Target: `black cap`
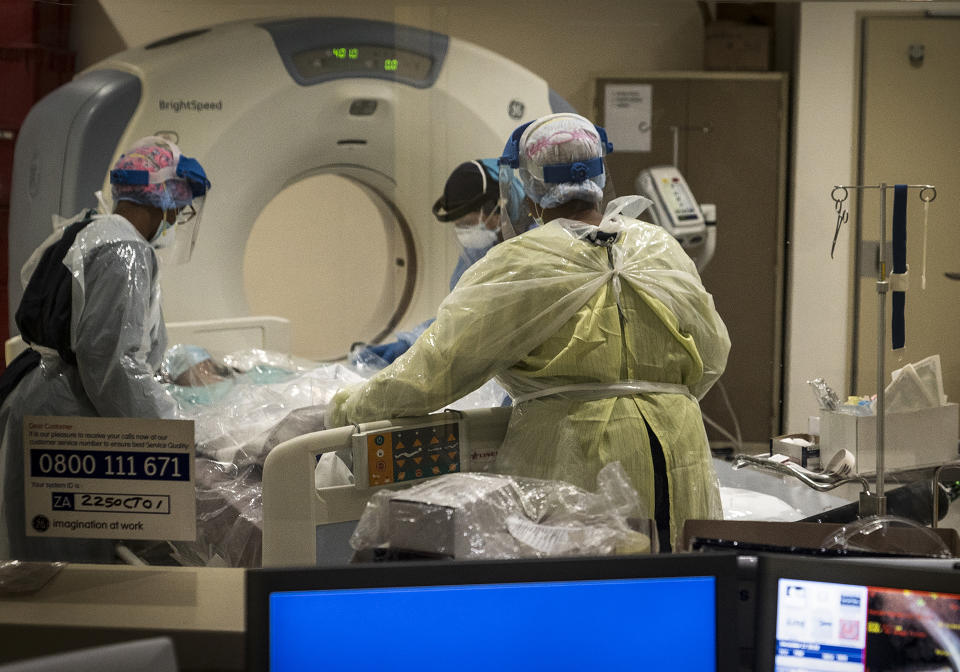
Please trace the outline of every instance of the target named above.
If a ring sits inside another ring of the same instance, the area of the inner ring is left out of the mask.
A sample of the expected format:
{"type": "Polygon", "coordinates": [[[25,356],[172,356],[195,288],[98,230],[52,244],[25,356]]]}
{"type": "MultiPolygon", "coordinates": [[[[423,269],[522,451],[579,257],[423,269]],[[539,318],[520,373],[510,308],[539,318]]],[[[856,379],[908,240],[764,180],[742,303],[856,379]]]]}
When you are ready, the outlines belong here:
{"type": "Polygon", "coordinates": [[[443,222],[454,221],[469,213],[483,209],[491,210],[499,198],[499,185],[497,180],[491,178],[478,160],[463,163],[456,167],[446,181],[443,194],[434,204],[433,213],[437,220],[443,222]]]}

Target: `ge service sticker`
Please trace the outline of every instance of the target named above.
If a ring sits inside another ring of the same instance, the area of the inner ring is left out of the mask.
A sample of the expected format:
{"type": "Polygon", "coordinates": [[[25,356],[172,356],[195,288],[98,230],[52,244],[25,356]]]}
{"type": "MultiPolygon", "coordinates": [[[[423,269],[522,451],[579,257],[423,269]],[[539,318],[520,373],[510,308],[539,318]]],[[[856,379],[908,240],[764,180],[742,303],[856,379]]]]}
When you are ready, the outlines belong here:
{"type": "Polygon", "coordinates": [[[159,540],[196,540],[196,500],[193,480],[194,430],[193,421],[75,417],[27,416],[24,421],[26,531],[29,536],[159,540]]]}

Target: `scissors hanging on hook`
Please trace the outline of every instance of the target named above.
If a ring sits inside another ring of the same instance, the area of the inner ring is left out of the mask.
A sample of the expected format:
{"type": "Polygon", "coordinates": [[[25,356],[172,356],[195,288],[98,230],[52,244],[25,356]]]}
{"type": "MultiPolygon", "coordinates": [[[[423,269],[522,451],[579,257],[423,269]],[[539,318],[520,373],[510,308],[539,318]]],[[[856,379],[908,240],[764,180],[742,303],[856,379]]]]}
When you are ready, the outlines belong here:
{"type": "Polygon", "coordinates": [[[843,208],[843,202],[847,199],[848,195],[847,189],[843,187],[835,187],[831,193],[831,196],[835,203],[835,209],[838,215],[835,231],[831,247],[830,255],[831,259],[834,258],[835,249],[840,231],[843,224],[849,221],[849,211],[843,208]],[[842,197],[837,196],[838,189],[842,191],[842,197]]]}

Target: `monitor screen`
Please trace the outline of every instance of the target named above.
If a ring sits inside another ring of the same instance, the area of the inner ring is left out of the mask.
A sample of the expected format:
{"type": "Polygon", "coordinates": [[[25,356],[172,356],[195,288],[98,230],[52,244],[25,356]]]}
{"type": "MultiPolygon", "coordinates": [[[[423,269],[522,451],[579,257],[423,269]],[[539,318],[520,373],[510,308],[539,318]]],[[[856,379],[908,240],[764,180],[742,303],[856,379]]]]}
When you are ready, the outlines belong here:
{"type": "Polygon", "coordinates": [[[735,669],[736,649],[735,617],[717,618],[717,613],[736,611],[736,556],[621,557],[474,562],[431,562],[381,563],[322,569],[259,570],[248,572],[248,669],[280,672],[299,670],[533,670],[735,669]]]}
{"type": "Polygon", "coordinates": [[[764,557],[760,562],[761,613],[758,621],[757,668],[781,671],[856,672],[883,670],[911,671],[954,670],[960,666],[960,571],[947,567],[940,569],[902,563],[874,563],[837,560],[826,562],[806,558],[764,557]]]}

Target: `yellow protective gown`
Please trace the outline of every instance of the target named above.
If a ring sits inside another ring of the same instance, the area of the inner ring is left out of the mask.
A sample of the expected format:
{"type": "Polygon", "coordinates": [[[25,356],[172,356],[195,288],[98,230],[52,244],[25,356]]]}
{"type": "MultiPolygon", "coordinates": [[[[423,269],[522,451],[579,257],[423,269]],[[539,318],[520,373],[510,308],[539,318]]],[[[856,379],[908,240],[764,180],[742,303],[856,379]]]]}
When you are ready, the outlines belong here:
{"type": "Polygon", "coordinates": [[[468,270],[438,310],[437,319],[403,356],[363,384],[339,391],[328,410],[330,426],[425,414],[451,403],[495,376],[516,401],[508,432],[497,461],[498,471],[523,476],[560,479],[593,489],[597,472],[608,462],[621,461],[652,518],[654,508],[653,463],[647,425],[662,443],[669,489],[670,535],[673,548],[686,518],[721,518],[719,492],[697,398],[701,398],[723,372],[730,345],[727,331],[690,258],[664,229],[620,215],[606,218],[599,227],[560,218],[499,245],[468,270]]]}

